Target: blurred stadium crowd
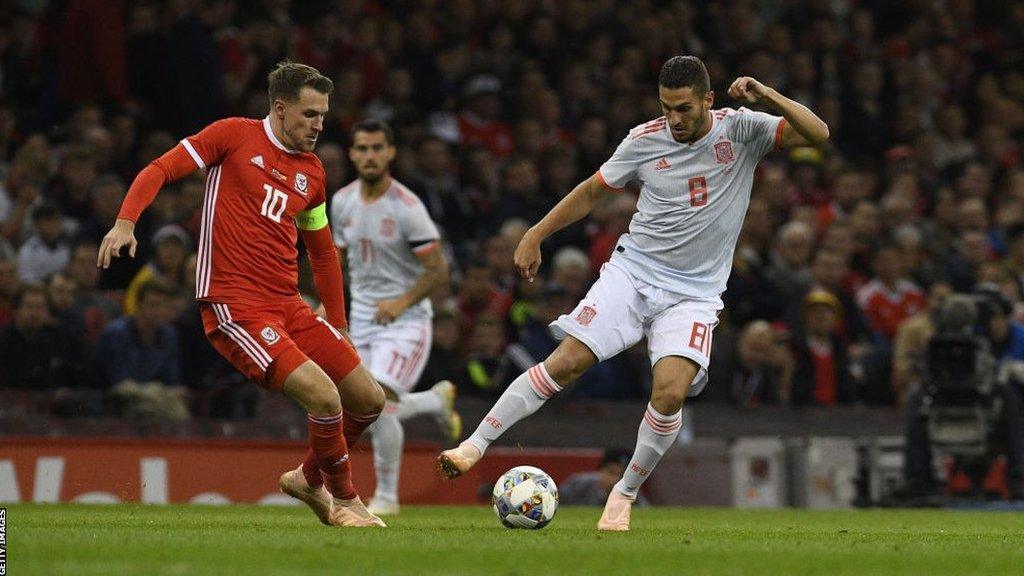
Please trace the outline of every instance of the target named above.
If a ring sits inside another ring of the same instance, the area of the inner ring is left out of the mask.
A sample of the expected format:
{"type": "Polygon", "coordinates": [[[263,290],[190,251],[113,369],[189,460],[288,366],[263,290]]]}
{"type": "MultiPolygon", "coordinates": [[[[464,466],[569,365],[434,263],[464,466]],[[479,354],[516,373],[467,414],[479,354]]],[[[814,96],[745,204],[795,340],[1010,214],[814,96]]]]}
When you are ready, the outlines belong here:
{"type": "MultiPolygon", "coordinates": [[[[635,190],[617,197],[546,245],[542,282],[519,281],[512,266],[512,252],[525,229],[603,162],[631,127],[661,115],[656,95],[657,71],[672,54],[698,54],[708,66],[718,107],[732,106],[725,89],[737,75],[750,75],[816,110],[832,129],[829,145],[768,156],[759,169],[714,342],[711,384],[702,401],[758,405],[902,404],[915,382],[919,354],[932,326],[928,313],[946,294],[993,286],[989,333],[1001,360],[1024,362],[1024,164],[1024,4],[962,0],[901,2],[833,0],[691,2],[594,0],[306,1],[171,0],[155,2],[11,0],[0,7],[0,388],[9,394],[48,390],[43,409],[68,414],[106,414],[148,397],[165,417],[252,415],[258,393],[208,346],[191,296],[203,182],[201,173],[165,189],[138,225],[139,252],[104,271],[95,267],[97,245],[115,218],[127,185],[142,166],[216,118],[266,116],[266,72],[285,57],[313,65],[336,81],[328,123],[317,150],[325,165],[330,193],[355,178],[345,153],[350,126],[369,116],[391,123],[400,149],[392,173],[423,199],[444,236],[455,279],[448,294],[438,294],[434,349],[421,386],[450,377],[464,395],[497,396],[513,377],[545,357],[556,345],[545,324],[571,309],[593,281],[635,208],[635,190]]],[[[646,354],[637,349],[592,369],[570,394],[592,398],[642,398],[650,382],[646,354]]]]}

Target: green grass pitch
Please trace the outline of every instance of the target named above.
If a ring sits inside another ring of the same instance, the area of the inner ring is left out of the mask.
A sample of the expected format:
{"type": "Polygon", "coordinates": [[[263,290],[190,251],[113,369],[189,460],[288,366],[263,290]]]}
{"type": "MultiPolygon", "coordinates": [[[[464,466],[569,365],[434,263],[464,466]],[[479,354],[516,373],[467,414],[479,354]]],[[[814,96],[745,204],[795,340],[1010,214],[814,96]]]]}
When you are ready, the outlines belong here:
{"type": "Polygon", "coordinates": [[[1024,573],[1024,514],[902,510],[844,511],[693,509],[652,508],[635,510],[630,533],[599,533],[594,527],[600,509],[562,507],[549,527],[535,532],[502,528],[488,507],[406,507],[398,517],[389,517],[388,529],[340,529],[321,526],[305,508],[241,506],[157,506],[15,505],[7,507],[7,573],[13,575],[255,575],[485,574],[491,576],[557,574],[640,574],[837,575],[920,574],[987,575],[1024,573]]]}

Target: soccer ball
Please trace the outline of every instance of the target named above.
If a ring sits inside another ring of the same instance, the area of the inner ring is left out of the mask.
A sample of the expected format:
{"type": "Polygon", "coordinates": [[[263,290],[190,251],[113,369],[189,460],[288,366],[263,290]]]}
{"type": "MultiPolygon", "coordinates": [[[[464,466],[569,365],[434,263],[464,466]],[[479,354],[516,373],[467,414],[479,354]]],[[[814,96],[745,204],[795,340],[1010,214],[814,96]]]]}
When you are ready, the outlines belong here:
{"type": "Polygon", "coordinates": [[[503,525],[509,528],[538,529],[542,528],[552,521],[558,506],[558,492],[554,481],[542,470],[529,466],[516,466],[501,476],[495,485],[492,498],[493,509],[503,525]]]}

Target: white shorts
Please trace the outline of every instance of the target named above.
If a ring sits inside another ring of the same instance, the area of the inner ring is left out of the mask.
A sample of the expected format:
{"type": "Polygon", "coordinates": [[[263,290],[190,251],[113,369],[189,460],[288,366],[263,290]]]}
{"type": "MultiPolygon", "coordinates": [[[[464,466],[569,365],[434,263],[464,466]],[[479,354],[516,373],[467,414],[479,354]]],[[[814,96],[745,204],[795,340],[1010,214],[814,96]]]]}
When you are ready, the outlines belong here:
{"type": "Polygon", "coordinates": [[[599,278],[571,313],[560,317],[551,325],[556,331],[573,336],[588,346],[601,362],[635,345],[643,336],[647,337],[649,355],[652,367],[665,356],[678,356],[691,359],[701,367],[691,386],[689,396],[697,396],[706,387],[713,331],[723,304],[720,297],[698,299],[682,297],[650,285],[633,277],[621,267],[609,262],[602,266],[599,278]]]}
{"type": "Polygon", "coordinates": [[[400,396],[413,390],[423,372],[430,354],[432,342],[432,323],[430,319],[416,320],[399,320],[387,325],[381,325],[370,322],[353,320],[350,325],[350,334],[362,361],[381,385],[385,386],[400,396]]]}

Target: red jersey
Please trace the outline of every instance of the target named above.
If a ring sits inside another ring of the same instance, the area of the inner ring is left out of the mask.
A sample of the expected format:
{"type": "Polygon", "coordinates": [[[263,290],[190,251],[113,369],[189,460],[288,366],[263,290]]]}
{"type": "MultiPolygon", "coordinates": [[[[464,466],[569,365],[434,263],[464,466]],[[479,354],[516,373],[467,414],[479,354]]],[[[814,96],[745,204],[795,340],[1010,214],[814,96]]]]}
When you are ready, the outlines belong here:
{"type": "Polygon", "coordinates": [[[297,223],[304,229],[318,229],[327,223],[323,214],[326,198],[324,169],[318,157],[312,153],[288,150],[272,132],[269,119],[228,118],[213,123],[197,134],[184,139],[180,142],[198,166],[208,169],[197,255],[196,296],[198,300],[217,302],[237,301],[264,302],[271,298],[298,296],[297,223]],[[310,210],[315,210],[320,216],[311,219],[310,210]],[[316,220],[315,228],[302,224],[316,220]]]}
{"type": "Polygon", "coordinates": [[[889,291],[880,280],[874,279],[859,290],[857,294],[857,302],[866,315],[872,330],[881,334],[887,341],[892,342],[899,326],[903,321],[925,308],[926,302],[924,293],[912,282],[905,280],[898,280],[895,291],[889,291]]]}

